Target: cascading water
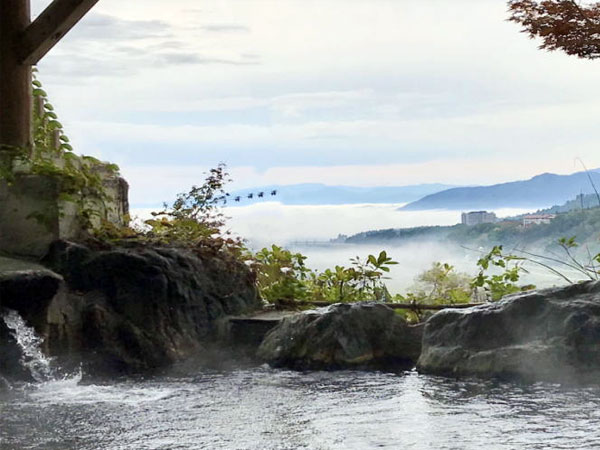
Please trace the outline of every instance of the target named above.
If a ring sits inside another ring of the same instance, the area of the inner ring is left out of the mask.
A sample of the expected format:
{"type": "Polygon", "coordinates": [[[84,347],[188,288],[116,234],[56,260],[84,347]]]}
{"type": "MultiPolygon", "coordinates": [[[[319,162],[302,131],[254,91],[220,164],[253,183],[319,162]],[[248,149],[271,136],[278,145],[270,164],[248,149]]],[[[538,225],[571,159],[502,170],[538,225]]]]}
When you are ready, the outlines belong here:
{"type": "Polygon", "coordinates": [[[34,329],[26,324],[24,320],[17,311],[6,309],[1,316],[1,317],[19,346],[22,354],[21,363],[30,373],[33,379],[38,382],[47,382],[55,379],[55,373],[51,366],[51,359],[45,356],[41,349],[42,339],[36,334],[34,329]]]}

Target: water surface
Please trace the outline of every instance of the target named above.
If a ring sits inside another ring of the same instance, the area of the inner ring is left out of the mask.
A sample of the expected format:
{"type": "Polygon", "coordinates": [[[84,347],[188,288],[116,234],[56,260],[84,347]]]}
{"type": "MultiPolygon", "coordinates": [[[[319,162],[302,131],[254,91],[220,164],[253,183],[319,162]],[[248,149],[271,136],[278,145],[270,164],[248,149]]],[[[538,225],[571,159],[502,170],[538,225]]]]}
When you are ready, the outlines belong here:
{"type": "Polygon", "coordinates": [[[260,366],[217,371],[204,369],[189,375],[164,376],[147,380],[125,380],[105,385],[83,384],[76,378],[22,387],[0,397],[0,449],[319,449],[376,449],[380,448],[449,449],[575,449],[600,447],[600,388],[569,388],[548,384],[522,385],[497,381],[457,380],[421,375],[413,371],[397,374],[352,371],[299,373],[260,366]]]}

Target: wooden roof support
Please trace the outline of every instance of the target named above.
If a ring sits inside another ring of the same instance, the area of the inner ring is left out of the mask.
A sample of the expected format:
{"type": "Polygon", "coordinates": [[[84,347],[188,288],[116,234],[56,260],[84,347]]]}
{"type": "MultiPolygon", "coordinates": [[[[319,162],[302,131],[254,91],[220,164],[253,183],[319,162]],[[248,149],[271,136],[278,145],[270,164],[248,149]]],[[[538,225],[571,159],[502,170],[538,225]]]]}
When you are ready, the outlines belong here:
{"type": "Polygon", "coordinates": [[[32,137],[31,124],[32,107],[31,84],[31,66],[37,63],[99,0],[54,0],[32,23],[30,13],[30,0],[0,0],[0,159],[4,159],[3,152],[5,148],[31,148],[32,137]]]}
{"type": "Polygon", "coordinates": [[[25,65],[35,65],[99,0],[54,0],[27,28],[21,37],[21,41],[18,50],[18,56],[21,63],[25,65]]]}
{"type": "Polygon", "coordinates": [[[25,148],[29,147],[31,142],[31,131],[30,127],[31,113],[31,66],[20,64],[18,56],[19,37],[27,28],[30,23],[30,12],[29,1],[19,0],[0,0],[0,153],[3,146],[25,148]]]}

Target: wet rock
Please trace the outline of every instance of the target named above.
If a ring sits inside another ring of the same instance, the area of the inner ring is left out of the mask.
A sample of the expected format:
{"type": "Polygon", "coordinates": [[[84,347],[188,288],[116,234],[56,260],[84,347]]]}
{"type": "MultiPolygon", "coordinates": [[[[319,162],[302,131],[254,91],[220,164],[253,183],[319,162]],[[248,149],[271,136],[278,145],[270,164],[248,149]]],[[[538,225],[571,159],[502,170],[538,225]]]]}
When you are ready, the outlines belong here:
{"type": "Polygon", "coordinates": [[[242,316],[227,316],[219,325],[219,339],[220,343],[228,347],[237,349],[253,356],[264,339],[266,335],[286,317],[298,314],[298,311],[284,310],[263,310],[256,313],[242,316]]]}
{"type": "Polygon", "coordinates": [[[11,387],[9,383],[6,379],[1,376],[0,377],[0,393],[3,392],[7,392],[11,390],[11,387]]]}
{"type": "Polygon", "coordinates": [[[8,308],[18,311],[22,316],[32,320],[43,313],[53,299],[57,294],[62,284],[63,280],[61,276],[49,270],[34,264],[29,265],[16,265],[9,267],[0,268],[0,307],[8,308]]]}
{"type": "MultiPolygon", "coordinates": [[[[207,342],[212,340],[218,320],[228,315],[240,315],[260,308],[261,304],[251,273],[243,263],[213,256],[200,257],[185,250],[164,248],[119,248],[107,250],[93,250],[84,246],[63,241],[56,241],[43,261],[49,269],[38,266],[13,268],[0,265],[0,305],[17,311],[44,341],[42,348],[46,354],[56,357],[65,370],[78,368],[82,362],[87,371],[96,375],[114,375],[148,372],[203,352],[207,342]]],[[[19,355],[16,347],[0,321],[0,363],[16,369],[19,355]]]]}
{"type": "Polygon", "coordinates": [[[489,377],[516,378],[528,381],[543,380],[563,382],[584,382],[600,380],[600,282],[588,282],[571,286],[535,291],[508,296],[496,303],[463,310],[444,310],[431,317],[425,324],[422,353],[418,363],[418,371],[453,376],[470,375],[489,377]]]}
{"type": "Polygon", "coordinates": [[[199,257],[182,249],[156,248],[139,248],[93,251],[80,245],[57,241],[43,262],[64,276],[70,292],[56,301],[48,310],[48,332],[50,353],[56,355],[80,352],[91,372],[113,374],[143,372],[168,365],[202,351],[207,340],[212,338],[217,320],[227,315],[243,314],[261,306],[251,275],[244,264],[215,257],[199,257]]]}
{"type": "Polygon", "coordinates": [[[287,367],[299,370],[317,369],[372,368],[404,368],[413,366],[420,353],[421,328],[409,326],[406,321],[385,305],[374,303],[361,303],[357,304],[337,304],[318,310],[311,311],[284,318],[281,323],[268,333],[258,350],[257,355],[274,367],[287,367]]]}

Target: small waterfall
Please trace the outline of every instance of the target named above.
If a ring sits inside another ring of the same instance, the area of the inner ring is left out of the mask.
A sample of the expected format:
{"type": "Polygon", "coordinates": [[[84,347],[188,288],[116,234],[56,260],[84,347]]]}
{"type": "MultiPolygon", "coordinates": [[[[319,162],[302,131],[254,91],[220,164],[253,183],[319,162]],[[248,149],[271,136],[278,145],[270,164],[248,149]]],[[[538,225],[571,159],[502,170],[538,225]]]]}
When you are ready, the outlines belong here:
{"type": "Polygon", "coordinates": [[[35,381],[40,382],[46,382],[55,379],[55,375],[51,365],[51,359],[45,356],[41,350],[42,339],[36,335],[35,330],[26,324],[23,318],[15,310],[6,309],[1,316],[21,350],[22,354],[21,363],[30,373],[35,381]]]}

